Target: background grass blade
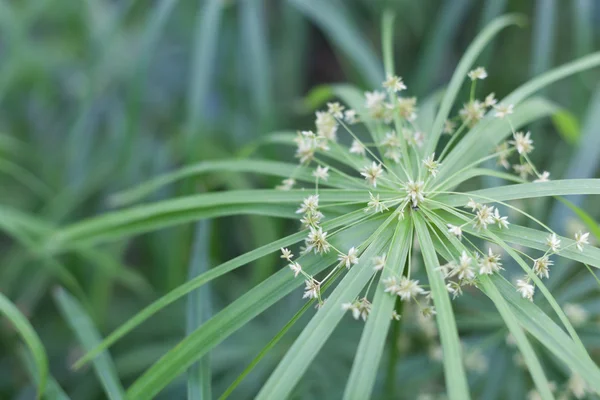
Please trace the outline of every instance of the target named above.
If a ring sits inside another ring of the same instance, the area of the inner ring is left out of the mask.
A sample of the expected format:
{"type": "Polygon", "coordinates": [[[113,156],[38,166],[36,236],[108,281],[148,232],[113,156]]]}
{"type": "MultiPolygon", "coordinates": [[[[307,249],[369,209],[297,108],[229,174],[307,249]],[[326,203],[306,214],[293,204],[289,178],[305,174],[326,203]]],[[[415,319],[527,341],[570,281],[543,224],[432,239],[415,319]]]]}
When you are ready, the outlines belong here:
{"type": "Polygon", "coordinates": [[[379,87],[383,79],[383,73],[382,68],[376,53],[363,38],[356,27],[354,26],[344,3],[337,0],[332,0],[327,2],[316,0],[287,0],[321,29],[329,38],[332,42],[344,52],[368,84],[373,87],[379,87]]]}
{"type": "Polygon", "coordinates": [[[436,318],[443,351],[444,370],[447,392],[451,400],[469,399],[470,397],[467,380],[462,361],[461,347],[453,311],[443,278],[437,269],[439,264],[435,249],[423,217],[418,213],[413,213],[415,229],[421,249],[433,298],[437,313],[436,318]]]}
{"type": "Polygon", "coordinates": [[[245,74],[252,106],[259,117],[258,132],[263,133],[268,131],[273,124],[273,113],[275,109],[272,98],[271,77],[271,62],[266,30],[267,22],[265,16],[265,3],[261,1],[243,1],[239,3],[240,9],[242,50],[247,61],[245,74]]]}
{"type": "MultiPolygon", "coordinates": [[[[598,86],[591,100],[584,122],[581,136],[575,151],[571,159],[567,170],[563,177],[569,179],[578,178],[589,178],[594,176],[600,165],[600,135],[597,134],[597,127],[600,126],[600,86],[598,86]]],[[[552,211],[550,218],[550,226],[559,232],[564,233],[563,228],[569,213],[568,209],[564,204],[557,203],[552,211]]],[[[566,198],[576,206],[581,206],[584,199],[580,196],[575,196],[566,198]]]]}
{"type": "Polygon", "coordinates": [[[436,82],[442,65],[444,65],[450,48],[455,40],[455,36],[457,32],[457,27],[464,19],[471,5],[471,0],[457,0],[444,2],[433,24],[436,28],[430,34],[426,39],[416,69],[417,73],[415,78],[412,82],[414,93],[423,95],[428,93],[436,82]]]}
{"type": "MultiPolygon", "coordinates": [[[[385,341],[391,321],[391,317],[397,297],[384,292],[385,288],[379,282],[387,276],[401,276],[405,267],[409,248],[412,243],[412,224],[408,218],[406,223],[398,224],[388,251],[385,271],[381,275],[377,287],[371,310],[361,337],[351,371],[344,393],[344,399],[365,399],[370,398],[377,374],[382,353],[385,346],[385,341]]],[[[392,346],[391,351],[396,352],[396,347],[392,346]]],[[[395,395],[392,393],[386,394],[391,397],[395,395]]]]}
{"type": "MultiPolygon", "coordinates": [[[[57,288],[54,293],[54,298],[64,318],[82,346],[88,351],[98,345],[102,340],[91,319],[77,301],[62,288],[57,288]]],[[[104,352],[96,357],[93,361],[94,370],[105,391],[108,398],[112,400],[119,400],[125,398],[124,390],[119,380],[114,364],[108,353],[104,352]]]]}
{"type": "Polygon", "coordinates": [[[49,372],[48,360],[46,352],[40,339],[27,319],[11,301],[0,292],[0,313],[5,316],[19,334],[27,346],[34,360],[37,371],[36,376],[38,377],[37,382],[37,388],[38,392],[37,397],[39,399],[45,391],[49,372]]]}
{"type": "MultiPolygon", "coordinates": [[[[64,391],[57,382],[50,374],[47,377],[45,389],[44,393],[44,397],[51,400],[69,400],[69,396],[64,391]]],[[[36,362],[30,352],[23,348],[19,352],[28,373],[34,382],[39,386],[41,382],[40,372],[36,366],[36,362]]]]}
{"type": "MultiPolygon", "coordinates": [[[[209,269],[211,221],[202,221],[196,225],[195,234],[189,266],[189,282],[209,269]]],[[[186,334],[190,335],[206,321],[210,318],[212,311],[210,288],[206,284],[204,287],[196,289],[188,294],[186,334]]],[[[211,399],[211,384],[212,374],[211,369],[210,354],[206,354],[200,361],[190,367],[188,371],[187,383],[188,389],[188,400],[207,400],[211,399]]]]}
{"type": "Polygon", "coordinates": [[[188,143],[198,132],[206,104],[205,104],[210,88],[210,84],[216,61],[217,47],[218,38],[224,3],[219,0],[209,0],[205,1],[199,0],[198,2],[198,11],[193,46],[190,85],[187,101],[187,109],[186,132],[188,143]]]}

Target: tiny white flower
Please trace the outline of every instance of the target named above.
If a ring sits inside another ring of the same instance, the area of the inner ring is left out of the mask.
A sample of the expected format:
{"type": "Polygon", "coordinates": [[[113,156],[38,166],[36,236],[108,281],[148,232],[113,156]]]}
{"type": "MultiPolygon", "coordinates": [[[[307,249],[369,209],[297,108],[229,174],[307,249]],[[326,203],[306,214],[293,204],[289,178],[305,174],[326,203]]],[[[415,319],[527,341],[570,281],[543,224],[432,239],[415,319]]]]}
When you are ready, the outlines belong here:
{"type": "Polygon", "coordinates": [[[321,227],[316,228],[311,225],[309,235],[305,241],[307,252],[313,251],[316,253],[320,254],[329,252],[331,245],[327,242],[326,238],[328,233],[323,231],[321,227]]]}
{"type": "Polygon", "coordinates": [[[493,223],[498,225],[499,228],[508,228],[509,223],[508,221],[508,217],[506,216],[500,216],[499,212],[497,208],[495,208],[494,213],[492,216],[494,222],[493,223]]]}
{"type": "Polygon", "coordinates": [[[384,139],[380,142],[381,146],[396,147],[400,147],[401,144],[400,139],[394,130],[385,133],[384,139]]]}
{"type": "Polygon", "coordinates": [[[289,267],[294,273],[294,277],[297,277],[298,275],[302,270],[302,269],[301,265],[297,262],[292,261],[289,265],[289,267]]]}
{"type": "Polygon", "coordinates": [[[382,165],[372,161],[372,164],[362,168],[360,174],[374,187],[376,187],[377,180],[383,173],[382,165]]]}
{"type": "Polygon", "coordinates": [[[288,261],[291,261],[294,255],[292,253],[288,248],[281,248],[282,255],[279,257],[288,261]]]}
{"type": "Polygon", "coordinates": [[[450,273],[450,276],[457,276],[461,280],[465,279],[466,280],[471,280],[475,278],[475,273],[472,267],[472,257],[469,256],[466,251],[463,250],[460,258],[458,263],[453,263],[453,269],[450,273]]]}
{"type": "Polygon", "coordinates": [[[479,230],[483,229],[487,229],[487,226],[496,222],[494,216],[494,207],[487,206],[482,204],[478,210],[477,209],[474,227],[479,230]]]}
{"type": "Polygon", "coordinates": [[[491,248],[488,248],[488,255],[483,257],[479,261],[479,266],[480,268],[479,273],[482,274],[492,275],[502,269],[500,259],[500,254],[494,254],[491,248]]]}
{"type": "Polygon", "coordinates": [[[323,167],[319,165],[316,169],[312,174],[315,178],[325,181],[327,181],[329,176],[329,167],[323,167]]]}
{"type": "Polygon", "coordinates": [[[416,297],[416,296],[425,292],[419,284],[419,280],[411,280],[403,276],[400,279],[396,293],[402,301],[408,301],[412,298],[416,297]]]}
{"type": "Polygon", "coordinates": [[[303,298],[314,299],[318,299],[320,295],[320,284],[315,279],[311,278],[309,280],[305,280],[305,289],[304,293],[303,298]]]}
{"type": "Polygon", "coordinates": [[[577,399],[583,399],[588,391],[586,383],[581,376],[577,374],[572,374],[568,382],[568,388],[573,394],[577,399]]]}
{"type": "Polygon", "coordinates": [[[460,240],[462,239],[462,230],[460,226],[452,225],[454,224],[447,224],[449,233],[453,234],[454,235],[460,240]]]}
{"type": "Polygon", "coordinates": [[[365,92],[365,107],[368,111],[371,117],[377,119],[381,119],[385,116],[386,112],[385,102],[386,96],[385,92],[377,91],[371,92],[365,92]]]}
{"type": "Polygon", "coordinates": [[[561,241],[555,233],[550,234],[546,239],[546,244],[550,249],[551,251],[556,253],[559,250],[561,241]]]}
{"type": "Polygon", "coordinates": [[[399,163],[402,157],[402,154],[399,148],[389,148],[384,152],[384,157],[393,161],[397,164],[398,163],[399,163]]]}
{"type": "Polygon", "coordinates": [[[482,205],[476,202],[471,198],[469,198],[469,200],[466,205],[466,207],[471,208],[472,211],[474,211],[478,210],[481,206],[482,205]]]}
{"type": "Polygon", "coordinates": [[[424,181],[416,181],[416,182],[410,179],[404,186],[406,192],[408,197],[412,203],[413,207],[417,207],[420,203],[424,201],[424,181]]]}
{"type": "Polygon", "coordinates": [[[589,233],[585,233],[579,232],[575,234],[575,236],[576,246],[579,251],[583,253],[583,245],[588,244],[589,244],[588,237],[589,237],[589,233]]]}
{"type": "Polygon", "coordinates": [[[351,247],[348,252],[348,254],[342,254],[338,256],[338,261],[339,261],[348,269],[353,265],[359,264],[358,263],[358,256],[357,258],[358,251],[355,247],[351,247]]]}
{"type": "Polygon", "coordinates": [[[371,309],[371,303],[365,298],[360,300],[356,300],[351,303],[342,303],[342,309],[346,311],[351,311],[354,319],[357,320],[361,318],[366,321],[371,309]]]}
{"type": "Polygon", "coordinates": [[[300,214],[310,212],[316,212],[318,208],[319,204],[319,196],[317,195],[310,195],[310,196],[304,199],[303,202],[300,207],[295,213],[300,214]]]}
{"type": "Polygon", "coordinates": [[[338,127],[338,124],[335,118],[331,113],[327,112],[317,111],[315,115],[316,115],[315,125],[317,129],[317,137],[321,137],[327,140],[336,141],[336,135],[338,127]]]}
{"type": "Polygon", "coordinates": [[[468,77],[473,81],[477,80],[475,79],[479,79],[481,80],[485,79],[488,75],[484,67],[479,67],[473,70],[472,70],[468,73],[468,77]]]}
{"type": "Polygon", "coordinates": [[[513,165],[513,168],[518,175],[523,179],[527,179],[528,176],[533,174],[533,170],[531,165],[527,163],[523,164],[517,164],[513,165]]]}
{"type": "Polygon", "coordinates": [[[296,182],[295,180],[291,178],[288,178],[283,180],[281,185],[277,186],[276,189],[281,190],[291,190],[293,186],[294,186],[296,182]]]}
{"type": "Polygon", "coordinates": [[[538,179],[534,180],[534,182],[547,182],[551,180],[549,178],[550,174],[548,171],[545,171],[540,175],[539,175],[538,179]]]}
{"type": "Polygon", "coordinates": [[[457,283],[453,281],[451,281],[446,284],[446,288],[449,293],[452,294],[453,299],[454,299],[459,296],[462,295],[462,290],[461,286],[457,283]]]}
{"type": "Polygon", "coordinates": [[[580,305],[578,304],[566,303],[563,308],[566,315],[572,323],[574,325],[581,325],[585,323],[589,318],[589,313],[580,305]]]}
{"type": "Polygon", "coordinates": [[[353,140],[352,144],[349,150],[350,153],[355,154],[362,156],[366,156],[366,150],[364,146],[357,140],[353,140]]]}
{"type": "Polygon", "coordinates": [[[370,201],[367,203],[367,207],[365,211],[368,211],[374,208],[375,212],[383,212],[384,210],[388,210],[388,208],[380,199],[380,198],[379,194],[375,195],[373,195],[370,191],[369,193],[370,197],[370,201]]]}
{"type": "Polygon", "coordinates": [[[482,119],[485,115],[485,105],[477,100],[475,100],[468,103],[464,104],[462,109],[459,111],[459,115],[464,122],[468,123],[469,126],[473,126],[482,119]]]}
{"type": "Polygon", "coordinates": [[[392,312],[391,319],[397,321],[399,321],[401,317],[401,315],[399,315],[394,309],[392,312]]]}
{"type": "Polygon", "coordinates": [[[517,286],[517,290],[521,295],[522,297],[527,299],[531,301],[533,301],[533,297],[535,290],[534,286],[530,284],[528,276],[523,279],[520,279],[516,281],[517,286]]]}
{"type": "Polygon", "coordinates": [[[375,256],[372,261],[373,261],[373,269],[376,271],[380,271],[384,269],[385,267],[386,259],[386,255],[382,255],[380,256],[375,256]]]}
{"type": "Polygon", "coordinates": [[[534,265],[533,269],[535,273],[535,274],[542,278],[545,277],[545,278],[549,278],[549,267],[553,265],[553,261],[550,260],[548,256],[544,256],[535,260],[534,261],[534,265]]]}
{"type": "Polygon", "coordinates": [[[382,280],[382,284],[386,287],[385,288],[384,292],[389,293],[393,295],[396,295],[398,290],[399,290],[399,284],[395,276],[391,276],[382,280]]]}
{"type": "Polygon", "coordinates": [[[443,133],[450,135],[452,135],[454,132],[456,125],[455,123],[450,120],[446,120],[444,124],[443,131],[443,133]]]}
{"type": "Polygon", "coordinates": [[[424,165],[428,170],[430,174],[434,177],[436,177],[438,172],[439,167],[442,165],[439,161],[434,160],[435,156],[435,152],[428,157],[422,160],[424,165]]]}
{"type": "Polygon", "coordinates": [[[357,116],[357,112],[356,111],[352,109],[349,109],[344,112],[344,118],[345,122],[351,125],[355,124],[359,122],[359,120],[357,116]]]}
{"type": "Polygon", "coordinates": [[[414,97],[406,98],[400,97],[397,100],[395,107],[392,106],[392,111],[397,112],[400,116],[408,121],[414,121],[417,117],[416,109],[417,99],[414,97]]]}
{"type": "Polygon", "coordinates": [[[311,211],[313,212],[308,212],[302,217],[300,221],[305,228],[313,227],[318,225],[324,217],[324,214],[319,211],[311,211]]]}
{"type": "Polygon", "coordinates": [[[495,97],[495,92],[494,94],[493,92],[486,96],[486,97],[484,101],[484,105],[487,107],[491,107],[498,103],[495,97]]]}
{"type": "Polygon", "coordinates": [[[531,133],[529,132],[525,133],[521,132],[516,132],[513,137],[514,137],[514,141],[509,141],[509,143],[514,145],[518,153],[522,155],[525,154],[529,154],[534,149],[533,142],[530,137],[531,133]]]}
{"type": "Polygon", "coordinates": [[[433,306],[426,306],[420,309],[421,313],[422,316],[426,318],[433,317],[431,316],[438,314],[433,306]]]}
{"type": "Polygon", "coordinates": [[[391,92],[396,92],[401,91],[407,89],[407,88],[403,82],[402,78],[397,76],[391,75],[392,76],[388,76],[386,80],[384,81],[382,86],[387,89],[391,92]]]}
{"type": "Polygon", "coordinates": [[[328,111],[329,114],[338,119],[342,119],[344,115],[343,116],[343,111],[345,107],[340,104],[341,103],[335,102],[329,102],[331,103],[327,103],[328,111]]]}
{"type": "Polygon", "coordinates": [[[513,114],[514,109],[514,105],[513,104],[503,105],[505,104],[500,104],[496,106],[495,107],[496,110],[495,117],[500,118],[504,118],[509,115],[513,114]]]}

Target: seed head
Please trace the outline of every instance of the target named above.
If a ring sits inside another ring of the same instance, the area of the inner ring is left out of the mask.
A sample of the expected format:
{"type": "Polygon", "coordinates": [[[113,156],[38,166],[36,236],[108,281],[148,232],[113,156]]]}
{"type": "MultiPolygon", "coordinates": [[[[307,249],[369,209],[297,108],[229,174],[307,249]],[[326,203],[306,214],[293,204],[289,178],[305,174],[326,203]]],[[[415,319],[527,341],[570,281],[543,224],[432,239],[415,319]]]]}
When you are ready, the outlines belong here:
{"type": "Polygon", "coordinates": [[[383,173],[382,165],[372,161],[372,164],[362,168],[360,174],[374,187],[376,188],[377,180],[383,173]]]}
{"type": "Polygon", "coordinates": [[[575,236],[576,246],[579,251],[583,253],[583,247],[585,244],[589,244],[588,237],[589,237],[589,233],[585,233],[579,232],[575,234],[575,236]]]}
{"type": "Polygon", "coordinates": [[[517,287],[517,291],[521,294],[522,297],[527,299],[531,301],[533,301],[533,297],[535,290],[534,286],[530,284],[529,279],[527,276],[523,279],[519,279],[516,283],[517,287]]]}
{"type": "Polygon", "coordinates": [[[355,247],[351,247],[348,252],[348,254],[343,254],[339,255],[338,260],[339,261],[348,269],[353,265],[359,264],[358,263],[358,251],[355,247]]]}
{"type": "Polygon", "coordinates": [[[477,80],[478,79],[482,80],[486,78],[488,75],[484,67],[479,67],[473,70],[472,70],[468,73],[468,77],[473,81],[477,80]]]}

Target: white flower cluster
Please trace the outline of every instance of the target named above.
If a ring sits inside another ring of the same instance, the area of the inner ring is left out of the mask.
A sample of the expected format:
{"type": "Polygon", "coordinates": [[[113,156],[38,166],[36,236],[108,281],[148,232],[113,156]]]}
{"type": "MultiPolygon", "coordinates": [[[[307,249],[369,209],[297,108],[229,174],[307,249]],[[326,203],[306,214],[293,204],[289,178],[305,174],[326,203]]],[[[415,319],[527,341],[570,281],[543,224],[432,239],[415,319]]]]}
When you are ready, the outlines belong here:
{"type": "Polygon", "coordinates": [[[458,261],[453,260],[442,266],[438,269],[446,281],[446,288],[451,295],[455,298],[459,296],[463,293],[462,286],[477,286],[477,275],[491,275],[497,273],[502,269],[501,256],[493,252],[492,248],[488,248],[488,254],[480,254],[478,253],[470,254],[464,249],[458,261]],[[454,278],[457,280],[450,280],[454,278]]]}
{"type": "MultiPolygon", "coordinates": [[[[550,268],[554,263],[550,258],[551,255],[560,253],[559,252],[574,246],[578,251],[583,252],[584,250],[584,245],[589,244],[589,233],[584,233],[580,232],[576,233],[574,242],[565,248],[561,248],[561,240],[553,231],[546,239],[547,251],[540,257],[533,260],[533,271],[540,279],[549,278],[550,268]]],[[[532,301],[535,291],[535,286],[531,281],[533,280],[526,274],[522,279],[518,279],[516,282],[517,289],[523,298],[526,298],[532,301]]]]}

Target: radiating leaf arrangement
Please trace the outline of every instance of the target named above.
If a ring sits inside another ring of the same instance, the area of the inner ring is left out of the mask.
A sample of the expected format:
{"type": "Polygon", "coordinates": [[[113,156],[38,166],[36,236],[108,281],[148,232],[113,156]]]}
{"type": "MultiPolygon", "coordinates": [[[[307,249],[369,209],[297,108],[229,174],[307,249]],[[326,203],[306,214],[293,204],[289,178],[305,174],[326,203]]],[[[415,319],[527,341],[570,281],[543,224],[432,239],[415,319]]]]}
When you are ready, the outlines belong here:
{"type": "MultiPolygon", "coordinates": [[[[434,356],[442,361],[445,384],[430,394],[455,399],[470,399],[472,390],[467,370],[478,364],[476,354],[466,350],[454,304],[488,297],[530,377],[533,396],[546,399],[600,392],[600,371],[573,325],[582,312],[575,304],[562,307],[547,283],[560,257],[580,263],[582,269],[600,268],[600,250],[589,243],[589,233],[579,231],[571,239],[560,235],[522,208],[522,200],[569,195],[600,195],[600,179],[550,180],[549,172],[537,168],[530,156],[535,150],[536,132],[524,129],[533,122],[557,114],[561,108],[535,94],[558,80],[600,65],[600,53],[594,53],[540,75],[498,100],[494,93],[480,93],[477,83],[489,77],[485,68],[474,64],[488,43],[503,29],[522,22],[519,17],[510,15],[495,19],[478,35],[462,57],[444,93],[419,103],[410,93],[410,84],[395,74],[392,37],[394,15],[385,13],[381,22],[385,78],[380,87],[364,93],[351,85],[334,85],[331,91],[338,99],[315,113],[315,127],[294,133],[278,132],[262,142],[295,148],[295,160],[235,159],[189,165],[112,196],[111,203],[124,208],[60,227],[41,225],[15,212],[2,223],[26,245],[35,237],[42,237],[43,258],[64,274],[54,257],[74,253],[99,258],[95,246],[168,227],[216,217],[236,215],[257,215],[297,220],[299,231],[208,269],[205,248],[197,242],[188,280],[134,315],[102,340],[80,303],[61,288],[54,295],[58,306],[87,353],[73,365],[78,369],[90,363],[109,398],[152,399],[187,371],[189,398],[204,398],[211,395],[209,353],[256,317],[291,293],[306,302],[274,337],[221,396],[227,398],[307,313],[315,313],[294,339],[255,396],[260,399],[290,398],[319,354],[336,339],[336,330],[345,317],[364,324],[344,392],[335,394],[349,400],[372,398],[380,376],[386,375],[386,396],[397,399],[402,388],[394,388],[397,356],[397,327],[414,313],[421,324],[440,336],[434,356]],[[107,349],[163,309],[183,297],[188,299],[188,334],[124,390],[107,349]],[[247,172],[283,178],[275,189],[232,190],[192,195],[140,205],[131,205],[170,184],[208,172],[247,172]],[[196,290],[216,279],[273,253],[279,253],[282,268],[220,310],[213,310],[205,293],[196,290]],[[472,190],[479,177],[501,178],[514,184],[472,190]],[[545,361],[549,354],[564,375],[549,377],[545,361]],[[503,268],[510,262],[519,266],[523,271],[514,281],[503,268]],[[511,222],[512,217],[527,218],[537,230],[511,222]]],[[[31,372],[42,390],[64,396],[48,372],[47,357],[35,333],[12,303],[4,299],[0,308],[15,325],[35,357],[31,372]]],[[[345,51],[351,52],[347,25],[329,32],[345,51]]],[[[256,11],[248,6],[244,19],[249,35],[256,34],[256,11]]],[[[370,81],[375,81],[379,73],[373,58],[361,63],[370,81]]],[[[295,2],[307,14],[320,16],[318,2],[295,2]]],[[[591,226],[594,221],[576,206],[565,202],[591,226]]],[[[269,99],[258,94],[263,112],[269,99]]],[[[199,224],[198,241],[208,235],[199,224]]],[[[75,281],[69,289],[77,295],[81,292],[75,281]]],[[[198,117],[191,117],[189,133],[198,122],[198,117]]],[[[217,2],[210,2],[213,14],[219,14],[217,2]]],[[[134,285],[135,276],[124,279],[134,285]]]]}

